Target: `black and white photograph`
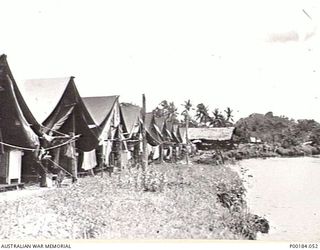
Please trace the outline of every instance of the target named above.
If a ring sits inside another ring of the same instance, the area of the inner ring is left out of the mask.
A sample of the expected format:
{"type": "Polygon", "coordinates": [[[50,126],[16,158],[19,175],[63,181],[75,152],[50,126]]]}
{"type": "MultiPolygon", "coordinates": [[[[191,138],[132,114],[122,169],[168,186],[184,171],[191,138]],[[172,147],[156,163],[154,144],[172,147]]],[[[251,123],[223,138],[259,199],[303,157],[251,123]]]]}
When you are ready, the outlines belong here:
{"type": "Polygon", "coordinates": [[[315,0],[228,0],[224,1],[200,0],[0,0],[0,245],[4,249],[48,248],[61,249],[92,247],[109,247],[108,243],[156,243],[179,243],[191,248],[199,247],[196,243],[207,243],[207,248],[218,247],[241,248],[241,244],[262,249],[273,242],[287,249],[320,248],[320,2],[315,0]]]}

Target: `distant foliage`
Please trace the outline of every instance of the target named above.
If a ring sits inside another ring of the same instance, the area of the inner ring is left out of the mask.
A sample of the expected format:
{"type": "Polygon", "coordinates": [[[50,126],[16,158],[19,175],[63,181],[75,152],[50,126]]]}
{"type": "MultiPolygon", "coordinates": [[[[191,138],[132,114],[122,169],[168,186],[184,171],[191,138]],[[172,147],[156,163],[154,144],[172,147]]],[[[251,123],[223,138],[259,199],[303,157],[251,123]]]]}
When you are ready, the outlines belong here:
{"type": "Polygon", "coordinates": [[[288,118],[284,116],[275,116],[271,111],[266,114],[251,114],[249,117],[240,119],[236,124],[236,135],[239,140],[245,141],[249,141],[249,137],[255,137],[260,139],[264,142],[280,145],[279,146],[286,148],[299,145],[304,142],[312,141],[313,145],[319,145],[320,128],[320,124],[313,120],[309,120],[305,119],[296,121],[288,118]]]}
{"type": "Polygon", "coordinates": [[[164,117],[168,119],[168,121],[177,122],[178,122],[178,118],[177,120],[178,114],[178,110],[174,103],[175,102],[168,102],[167,100],[163,100],[153,111],[156,117],[164,117]]]}

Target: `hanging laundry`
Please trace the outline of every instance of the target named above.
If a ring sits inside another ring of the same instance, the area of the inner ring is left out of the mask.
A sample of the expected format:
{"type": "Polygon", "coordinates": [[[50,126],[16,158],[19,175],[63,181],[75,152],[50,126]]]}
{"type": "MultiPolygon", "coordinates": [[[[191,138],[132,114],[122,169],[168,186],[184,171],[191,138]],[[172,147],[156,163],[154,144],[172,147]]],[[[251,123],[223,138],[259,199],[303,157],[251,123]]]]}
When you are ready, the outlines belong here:
{"type": "Polygon", "coordinates": [[[75,152],[76,154],[75,149],[73,146],[74,145],[68,144],[66,146],[65,156],[71,158],[75,158],[75,152]]]}
{"type": "Polygon", "coordinates": [[[160,156],[160,146],[154,146],[153,148],[152,146],[153,160],[154,160],[158,159],[160,156]]]}
{"type": "Polygon", "coordinates": [[[85,170],[89,170],[92,169],[97,166],[96,152],[95,148],[94,150],[88,152],[84,152],[83,155],[83,160],[81,168],[85,170]]]}
{"type": "Polygon", "coordinates": [[[108,166],[109,166],[109,157],[112,150],[112,142],[108,140],[109,141],[103,141],[103,148],[104,164],[108,166]]]}

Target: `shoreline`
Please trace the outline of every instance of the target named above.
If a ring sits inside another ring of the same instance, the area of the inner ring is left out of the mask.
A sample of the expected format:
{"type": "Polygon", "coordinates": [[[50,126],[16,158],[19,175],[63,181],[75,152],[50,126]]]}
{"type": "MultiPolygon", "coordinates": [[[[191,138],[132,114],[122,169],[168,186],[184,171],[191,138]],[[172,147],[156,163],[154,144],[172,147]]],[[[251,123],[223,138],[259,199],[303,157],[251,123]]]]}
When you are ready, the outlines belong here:
{"type": "Polygon", "coordinates": [[[247,159],[230,167],[242,178],[246,191],[246,199],[251,212],[263,215],[270,221],[270,232],[266,235],[259,235],[257,240],[303,240],[307,241],[314,240],[316,236],[315,232],[319,232],[318,227],[320,220],[319,214],[317,212],[320,204],[318,199],[310,199],[305,194],[307,193],[314,196],[318,195],[317,187],[318,183],[317,178],[319,174],[318,166],[319,162],[319,156],[308,156],[304,157],[284,157],[272,158],[265,161],[261,159],[247,159]],[[305,237],[299,235],[303,235],[301,228],[305,228],[306,232],[305,237]],[[296,218],[295,214],[301,214],[296,218]],[[290,217],[292,220],[285,219],[290,217]]]}

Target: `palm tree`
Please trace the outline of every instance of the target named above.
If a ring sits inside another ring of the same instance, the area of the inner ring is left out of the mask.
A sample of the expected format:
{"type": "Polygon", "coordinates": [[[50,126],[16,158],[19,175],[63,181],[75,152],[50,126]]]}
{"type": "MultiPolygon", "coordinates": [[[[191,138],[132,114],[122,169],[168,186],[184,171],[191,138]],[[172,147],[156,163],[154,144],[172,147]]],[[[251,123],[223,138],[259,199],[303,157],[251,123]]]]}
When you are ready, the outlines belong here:
{"type": "Polygon", "coordinates": [[[215,127],[224,127],[226,126],[225,122],[226,120],[217,107],[215,110],[214,108],[214,112],[212,112],[213,115],[212,119],[211,124],[212,125],[215,127]]]}
{"type": "Polygon", "coordinates": [[[211,121],[211,117],[209,115],[209,111],[208,106],[206,106],[202,103],[201,103],[197,105],[197,111],[196,116],[195,116],[197,120],[199,120],[200,123],[204,123],[205,124],[209,121],[211,121]]]}
{"type": "Polygon", "coordinates": [[[227,107],[227,109],[223,111],[226,113],[226,121],[228,121],[229,123],[229,121],[233,122],[233,113],[232,115],[233,111],[234,110],[230,109],[230,107],[227,107]]]}
{"type": "Polygon", "coordinates": [[[231,108],[227,107],[227,109],[223,111],[226,113],[226,119],[225,117],[226,122],[226,126],[232,126],[233,124],[233,120],[234,122],[233,117],[233,110],[231,108]]]}
{"type": "Polygon", "coordinates": [[[175,102],[168,102],[167,100],[163,100],[153,111],[156,117],[164,117],[170,121],[177,121],[177,117],[178,115],[177,109],[174,103],[175,102]]]}
{"type": "Polygon", "coordinates": [[[178,110],[175,105],[174,102],[170,102],[168,106],[168,110],[166,111],[168,111],[167,118],[168,120],[173,122],[178,121],[177,118],[178,114],[177,110],[178,110]]]}
{"type": "MultiPolygon", "coordinates": [[[[190,117],[191,119],[189,112],[191,111],[192,105],[191,101],[190,100],[186,100],[184,104],[182,104],[184,107],[184,109],[182,113],[181,113],[184,117],[185,118],[186,130],[186,142],[187,146],[188,146],[189,142],[188,131],[189,123],[190,117]]],[[[187,147],[186,148],[186,158],[187,166],[189,163],[189,158],[188,147],[187,147]]]]}

